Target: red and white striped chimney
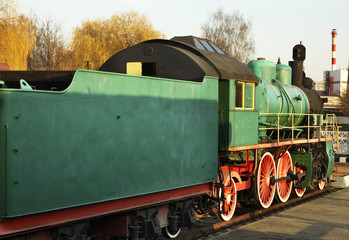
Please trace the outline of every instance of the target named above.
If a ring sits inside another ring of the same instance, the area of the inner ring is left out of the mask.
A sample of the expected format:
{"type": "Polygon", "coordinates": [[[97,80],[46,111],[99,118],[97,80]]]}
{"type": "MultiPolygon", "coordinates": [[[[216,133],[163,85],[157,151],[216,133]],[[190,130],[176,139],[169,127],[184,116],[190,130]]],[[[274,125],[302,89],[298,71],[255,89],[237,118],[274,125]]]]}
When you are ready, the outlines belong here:
{"type": "Polygon", "coordinates": [[[336,36],[337,34],[336,29],[332,29],[332,71],[336,70],[336,36]]]}

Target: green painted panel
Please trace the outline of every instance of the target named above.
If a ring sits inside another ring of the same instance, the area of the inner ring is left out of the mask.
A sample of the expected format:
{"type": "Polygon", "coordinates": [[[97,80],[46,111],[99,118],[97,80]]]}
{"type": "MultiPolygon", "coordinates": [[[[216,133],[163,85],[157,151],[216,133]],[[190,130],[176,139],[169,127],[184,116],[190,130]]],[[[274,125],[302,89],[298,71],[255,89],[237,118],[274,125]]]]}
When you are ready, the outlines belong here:
{"type": "Polygon", "coordinates": [[[229,111],[230,105],[229,103],[232,96],[235,97],[232,90],[231,91],[230,87],[234,87],[235,90],[235,85],[231,85],[232,81],[226,80],[220,80],[219,83],[219,116],[218,114],[219,129],[218,133],[219,137],[219,148],[220,150],[224,150],[228,147],[229,127],[230,126],[229,121],[229,111]]]}
{"type": "Polygon", "coordinates": [[[290,66],[281,64],[276,64],[276,76],[277,80],[284,84],[288,85],[292,85],[292,68],[290,66]]]}
{"type": "Polygon", "coordinates": [[[274,63],[270,61],[264,60],[251,60],[248,64],[247,66],[257,75],[257,77],[264,79],[266,82],[270,82],[274,79],[276,78],[276,67],[274,63]]]}
{"type": "Polygon", "coordinates": [[[244,146],[253,145],[258,144],[258,111],[238,110],[233,111],[229,112],[229,116],[231,125],[231,130],[229,133],[229,147],[244,146]]]}
{"type": "Polygon", "coordinates": [[[299,166],[304,166],[306,169],[306,175],[304,181],[299,184],[299,185],[301,188],[305,188],[309,186],[312,174],[312,153],[304,153],[294,152],[290,152],[291,154],[293,165],[294,168],[296,161],[299,166]]]}
{"type": "Polygon", "coordinates": [[[333,170],[335,163],[335,154],[333,150],[333,142],[331,141],[326,141],[326,152],[328,156],[328,161],[329,159],[327,171],[325,177],[329,177],[333,172],[333,170]]]}
{"type": "MultiPolygon", "coordinates": [[[[267,89],[267,82],[261,79],[258,85],[256,87],[256,92],[255,96],[256,100],[255,99],[256,105],[256,109],[259,110],[259,113],[266,113],[268,112],[268,108],[267,89]]],[[[267,137],[267,131],[265,130],[259,130],[258,133],[260,139],[263,139],[267,137]]],[[[261,122],[262,123],[267,121],[267,116],[265,115],[259,115],[259,122],[261,122]]],[[[260,125],[257,127],[261,128],[265,128],[265,126],[264,125],[260,125]]]]}
{"type": "MultiPolygon", "coordinates": [[[[286,126],[292,126],[292,120],[291,113],[295,113],[294,120],[294,125],[296,126],[300,124],[304,118],[304,115],[299,114],[307,114],[309,111],[309,103],[307,98],[305,94],[302,90],[295,86],[291,85],[287,85],[274,81],[271,83],[267,83],[267,113],[281,113],[284,115],[280,115],[279,125],[286,126]]],[[[271,115],[267,117],[266,122],[273,124],[277,124],[278,122],[277,115],[271,115]]]]}
{"type": "Polygon", "coordinates": [[[6,90],[0,89],[0,173],[0,213],[2,217],[10,217],[122,198],[209,182],[216,180],[218,138],[217,134],[218,130],[217,114],[218,110],[218,80],[214,78],[206,78],[200,83],[79,70],[75,75],[71,86],[64,92],[6,90]]]}
{"type": "MultiPolygon", "coordinates": [[[[219,117],[219,147],[222,151],[228,147],[243,146],[258,144],[258,110],[251,110],[247,109],[241,110],[235,110],[235,102],[236,98],[235,93],[236,85],[234,80],[227,81],[219,81],[219,108],[220,112],[219,117]]],[[[252,98],[250,85],[248,98],[252,98]]]]}

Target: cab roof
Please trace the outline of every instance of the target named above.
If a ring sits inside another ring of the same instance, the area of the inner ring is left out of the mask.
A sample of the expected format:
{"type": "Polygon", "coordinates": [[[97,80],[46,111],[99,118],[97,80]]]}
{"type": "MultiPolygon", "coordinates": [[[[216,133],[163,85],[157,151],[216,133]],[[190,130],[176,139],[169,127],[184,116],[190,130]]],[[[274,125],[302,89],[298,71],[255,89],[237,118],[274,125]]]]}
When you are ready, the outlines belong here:
{"type": "Polygon", "coordinates": [[[127,63],[132,62],[142,62],[142,75],[166,78],[194,81],[202,81],[204,76],[211,76],[226,80],[234,79],[235,80],[259,83],[259,79],[246,65],[231,57],[226,55],[210,41],[192,36],[184,36],[182,37],[175,37],[169,40],[159,39],[149,40],[123,50],[115,54],[102,65],[99,70],[104,71],[122,73],[127,73],[127,63]]]}

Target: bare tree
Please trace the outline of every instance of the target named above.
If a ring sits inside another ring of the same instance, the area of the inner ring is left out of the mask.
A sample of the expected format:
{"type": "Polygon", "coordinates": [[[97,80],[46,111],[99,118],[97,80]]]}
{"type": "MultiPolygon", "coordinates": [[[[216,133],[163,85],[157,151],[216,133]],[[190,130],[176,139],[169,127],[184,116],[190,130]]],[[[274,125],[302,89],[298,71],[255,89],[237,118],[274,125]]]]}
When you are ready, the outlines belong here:
{"type": "Polygon", "coordinates": [[[33,51],[33,59],[31,59],[31,70],[62,70],[64,64],[66,51],[64,40],[60,25],[55,22],[51,19],[46,19],[37,25],[36,32],[36,46],[33,51]]]}
{"type": "Polygon", "coordinates": [[[255,51],[255,45],[253,37],[252,38],[251,21],[249,20],[245,20],[242,14],[238,11],[234,11],[233,14],[228,14],[224,13],[222,9],[218,9],[217,11],[210,15],[208,20],[201,28],[203,37],[213,42],[226,54],[233,57],[242,62],[247,63],[250,57],[255,51]]]}

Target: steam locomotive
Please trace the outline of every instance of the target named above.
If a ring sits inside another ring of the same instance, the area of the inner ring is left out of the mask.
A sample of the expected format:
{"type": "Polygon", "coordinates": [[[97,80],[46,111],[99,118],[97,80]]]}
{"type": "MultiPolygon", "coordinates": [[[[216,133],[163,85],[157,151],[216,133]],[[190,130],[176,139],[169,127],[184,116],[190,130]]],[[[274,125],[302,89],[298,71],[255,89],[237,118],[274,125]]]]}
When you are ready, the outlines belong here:
{"type": "Polygon", "coordinates": [[[177,237],[182,228],[192,226],[196,220],[196,214],[206,213],[214,208],[220,220],[227,221],[233,217],[237,202],[254,202],[267,209],[275,199],[286,203],[292,192],[300,198],[311,184],[322,189],[332,173],[336,146],[334,137],[338,129],[335,124],[335,116],[323,116],[323,102],[312,88],[312,80],[304,75],[305,47],[300,43],[293,48],[293,60],[289,66],[260,59],[251,61],[247,66],[226,55],[210,41],[191,36],[163,40],[145,41],[115,54],[100,67],[99,71],[78,70],[74,73],[20,73],[0,72],[1,85],[0,94],[0,167],[0,238],[30,239],[87,239],[100,234],[133,239],[143,238],[153,239],[161,233],[170,238],[177,237]]]}

